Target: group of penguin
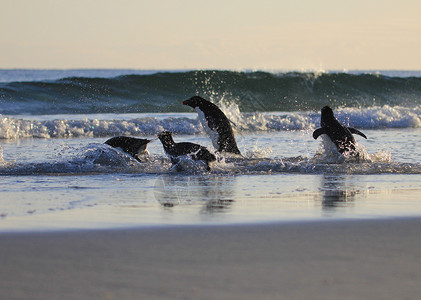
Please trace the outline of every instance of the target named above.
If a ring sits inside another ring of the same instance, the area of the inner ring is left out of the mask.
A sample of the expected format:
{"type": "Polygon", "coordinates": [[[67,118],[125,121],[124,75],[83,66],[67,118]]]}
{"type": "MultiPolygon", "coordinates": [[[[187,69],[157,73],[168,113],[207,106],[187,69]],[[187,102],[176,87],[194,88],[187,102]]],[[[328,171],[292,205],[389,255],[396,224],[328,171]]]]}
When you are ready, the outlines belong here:
{"type": "MultiPolygon", "coordinates": [[[[213,145],[217,152],[224,153],[228,153],[240,156],[242,155],[238,148],[230,121],[226,116],[216,105],[201,97],[194,96],[182,102],[183,105],[190,106],[198,112],[201,123],[206,132],[210,137],[213,145]]],[[[356,141],[352,134],[357,134],[365,138],[367,138],[363,133],[354,128],[344,126],[335,118],[332,109],[328,106],[321,108],[321,128],[316,129],[313,133],[313,138],[316,139],[322,134],[326,134],[335,145],[339,153],[355,153],[356,149],[356,141]]],[[[189,156],[192,160],[199,161],[203,161],[206,165],[207,170],[210,170],[210,163],[216,160],[216,156],[205,147],[198,144],[187,142],[176,143],[173,138],[172,133],[168,131],[164,131],[157,135],[163,146],[165,153],[170,159],[173,165],[178,164],[181,156],[189,156]]],[[[141,162],[140,156],[147,153],[146,146],[152,140],[121,136],[110,138],[104,143],[110,146],[120,149],[130,155],[135,159],[141,162]]]]}

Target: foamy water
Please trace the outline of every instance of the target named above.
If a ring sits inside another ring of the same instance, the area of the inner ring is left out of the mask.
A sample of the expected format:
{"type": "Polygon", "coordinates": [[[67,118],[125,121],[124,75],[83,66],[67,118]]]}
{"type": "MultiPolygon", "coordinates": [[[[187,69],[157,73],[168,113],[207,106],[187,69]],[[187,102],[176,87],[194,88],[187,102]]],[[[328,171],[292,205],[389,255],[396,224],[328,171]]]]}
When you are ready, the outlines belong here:
{"type": "MultiPolygon", "coordinates": [[[[89,119],[89,115],[78,115],[76,120],[70,119],[65,114],[54,119],[50,116],[0,116],[0,138],[5,139],[34,138],[60,138],[83,137],[102,137],[122,135],[155,135],[165,130],[171,131],[177,134],[192,135],[203,133],[203,129],[196,115],[191,113],[180,114],[148,114],[128,115],[126,120],[124,114],[115,119],[108,119],[114,116],[103,114],[89,119]]],[[[245,131],[252,132],[303,130],[310,130],[319,126],[320,120],[319,113],[311,112],[269,113],[241,113],[237,105],[220,102],[219,106],[225,111],[229,119],[233,122],[235,130],[240,133],[245,131]]],[[[421,128],[421,106],[410,108],[396,106],[392,107],[386,105],[382,107],[374,107],[358,109],[354,108],[337,109],[335,113],[339,121],[346,125],[363,129],[412,128],[421,128]]]]}

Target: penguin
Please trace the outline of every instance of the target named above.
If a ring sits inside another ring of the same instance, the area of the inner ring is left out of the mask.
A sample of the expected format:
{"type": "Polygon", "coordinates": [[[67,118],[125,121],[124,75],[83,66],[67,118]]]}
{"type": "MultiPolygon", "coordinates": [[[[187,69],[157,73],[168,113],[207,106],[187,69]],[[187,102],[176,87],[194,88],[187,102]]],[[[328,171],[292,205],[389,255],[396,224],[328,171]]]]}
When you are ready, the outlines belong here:
{"type": "Polygon", "coordinates": [[[103,143],[106,144],[110,146],[115,148],[119,148],[123,151],[129,154],[135,159],[140,162],[142,162],[139,156],[142,155],[148,155],[148,151],[146,149],[147,145],[151,140],[146,139],[142,139],[130,137],[122,136],[117,136],[119,137],[114,137],[107,140],[107,141],[103,143]]]}
{"type": "Polygon", "coordinates": [[[332,109],[328,106],[326,106],[321,109],[321,128],[316,129],[313,133],[313,138],[316,139],[322,134],[326,134],[337,147],[338,152],[342,153],[349,152],[355,152],[355,147],[356,141],[352,134],[357,134],[367,139],[366,135],[354,128],[344,126],[335,118],[332,109]]]}
{"type": "Polygon", "coordinates": [[[182,104],[192,107],[198,112],[200,121],[205,130],[209,135],[215,148],[219,152],[224,152],[242,155],[238,147],[235,139],[233,130],[231,126],[230,121],[220,109],[214,104],[198,96],[194,96],[182,102],[182,104]]]}
{"type": "Polygon", "coordinates": [[[197,161],[200,160],[206,162],[207,170],[210,171],[209,163],[215,161],[216,159],[215,155],[209,152],[207,148],[203,146],[196,144],[188,142],[175,143],[172,136],[172,133],[168,131],[162,131],[158,136],[159,140],[162,142],[164,150],[171,160],[172,164],[177,164],[179,161],[178,157],[185,155],[190,155],[192,159],[197,161]]]}

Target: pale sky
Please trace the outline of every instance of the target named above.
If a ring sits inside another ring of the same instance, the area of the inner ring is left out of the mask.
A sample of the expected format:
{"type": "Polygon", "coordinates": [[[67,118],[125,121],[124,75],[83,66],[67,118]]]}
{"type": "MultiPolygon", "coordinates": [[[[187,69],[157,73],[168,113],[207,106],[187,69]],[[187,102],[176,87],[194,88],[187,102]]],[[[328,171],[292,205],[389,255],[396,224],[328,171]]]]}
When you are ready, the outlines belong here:
{"type": "Polygon", "coordinates": [[[211,0],[114,0],[0,0],[0,68],[120,68],[143,69],[234,69],[319,70],[392,69],[421,70],[421,1],[411,0],[355,0],[351,1],[333,0],[211,0]]]}

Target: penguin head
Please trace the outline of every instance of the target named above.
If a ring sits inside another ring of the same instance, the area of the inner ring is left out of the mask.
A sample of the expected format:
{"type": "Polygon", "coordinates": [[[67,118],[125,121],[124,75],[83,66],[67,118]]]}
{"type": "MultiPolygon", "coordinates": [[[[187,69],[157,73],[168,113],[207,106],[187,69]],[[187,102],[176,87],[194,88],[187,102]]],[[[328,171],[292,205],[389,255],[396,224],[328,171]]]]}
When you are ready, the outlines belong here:
{"type": "Polygon", "coordinates": [[[324,106],[321,110],[321,118],[322,120],[325,119],[329,120],[334,118],[334,114],[332,110],[329,106],[324,106]]]}
{"type": "Polygon", "coordinates": [[[207,103],[208,101],[198,96],[194,96],[182,102],[183,105],[187,105],[193,108],[195,108],[201,106],[203,104],[207,103]]]}
{"type": "Polygon", "coordinates": [[[174,139],[173,141],[172,133],[168,131],[163,131],[157,136],[160,141],[161,141],[163,145],[170,145],[174,144],[174,139]]]}

